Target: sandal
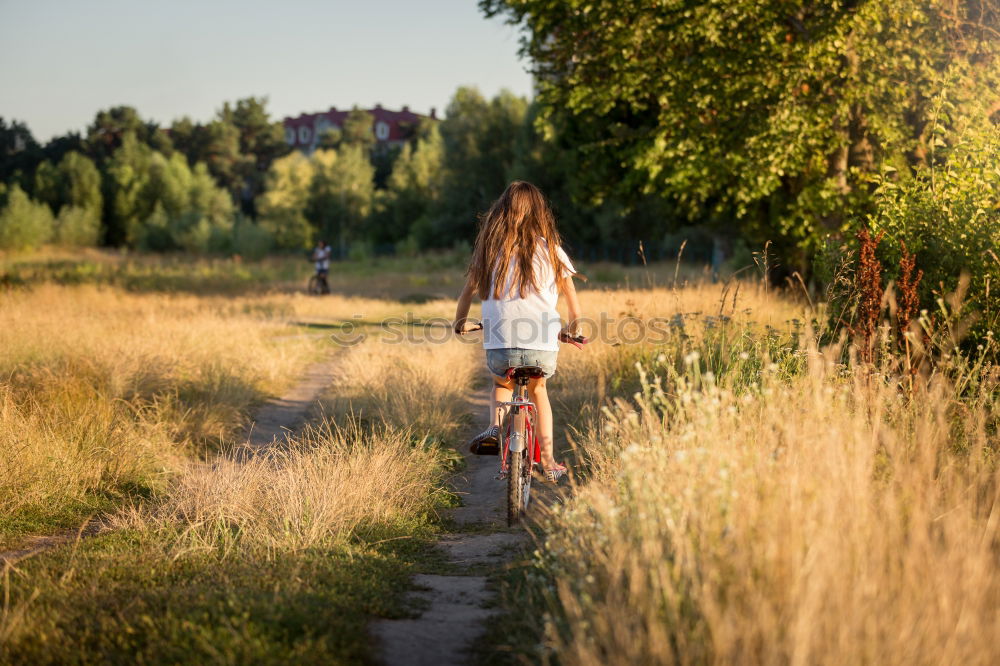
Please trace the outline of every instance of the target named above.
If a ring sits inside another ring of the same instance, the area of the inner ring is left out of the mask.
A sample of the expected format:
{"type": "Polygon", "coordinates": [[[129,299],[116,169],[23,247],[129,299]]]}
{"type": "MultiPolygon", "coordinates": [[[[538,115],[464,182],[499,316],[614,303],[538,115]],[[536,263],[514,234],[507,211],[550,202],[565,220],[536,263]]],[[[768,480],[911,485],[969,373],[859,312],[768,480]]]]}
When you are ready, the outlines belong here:
{"type": "Polygon", "coordinates": [[[499,441],[499,426],[491,426],[471,440],[469,447],[470,452],[477,455],[499,455],[500,448],[499,441]]]}
{"type": "Polygon", "coordinates": [[[561,478],[567,474],[567,470],[566,466],[557,462],[556,466],[550,469],[544,469],[545,479],[552,483],[557,484],[560,478],[561,478]]]}

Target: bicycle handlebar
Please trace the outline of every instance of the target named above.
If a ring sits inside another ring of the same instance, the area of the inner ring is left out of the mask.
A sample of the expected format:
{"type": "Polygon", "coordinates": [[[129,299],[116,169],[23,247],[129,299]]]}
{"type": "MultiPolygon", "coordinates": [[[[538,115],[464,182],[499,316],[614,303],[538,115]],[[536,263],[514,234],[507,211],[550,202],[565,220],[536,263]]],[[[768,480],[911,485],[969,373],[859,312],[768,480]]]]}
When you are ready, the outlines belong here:
{"type": "Polygon", "coordinates": [[[584,345],[588,343],[589,339],[582,335],[572,336],[561,331],[558,336],[559,341],[563,343],[570,344],[578,348],[582,349],[584,345]]]}
{"type": "MultiPolygon", "coordinates": [[[[558,335],[558,340],[563,343],[572,345],[582,349],[584,345],[590,342],[588,338],[582,335],[573,336],[561,331],[558,335]]],[[[468,328],[464,328],[460,331],[456,329],[457,335],[463,335],[484,329],[482,322],[477,322],[468,328]]],[[[468,325],[469,322],[463,322],[463,327],[468,325]]]]}

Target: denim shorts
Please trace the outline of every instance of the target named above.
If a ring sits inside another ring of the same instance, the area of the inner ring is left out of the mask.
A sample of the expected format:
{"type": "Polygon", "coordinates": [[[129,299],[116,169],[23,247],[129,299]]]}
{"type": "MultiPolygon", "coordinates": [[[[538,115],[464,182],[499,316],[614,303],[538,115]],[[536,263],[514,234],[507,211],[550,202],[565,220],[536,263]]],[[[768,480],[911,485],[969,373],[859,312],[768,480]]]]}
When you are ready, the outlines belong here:
{"type": "Polygon", "coordinates": [[[496,376],[504,376],[509,368],[528,365],[541,367],[546,378],[552,376],[556,371],[558,351],[554,351],[513,348],[505,348],[501,349],[486,349],[487,365],[490,371],[496,376]]]}

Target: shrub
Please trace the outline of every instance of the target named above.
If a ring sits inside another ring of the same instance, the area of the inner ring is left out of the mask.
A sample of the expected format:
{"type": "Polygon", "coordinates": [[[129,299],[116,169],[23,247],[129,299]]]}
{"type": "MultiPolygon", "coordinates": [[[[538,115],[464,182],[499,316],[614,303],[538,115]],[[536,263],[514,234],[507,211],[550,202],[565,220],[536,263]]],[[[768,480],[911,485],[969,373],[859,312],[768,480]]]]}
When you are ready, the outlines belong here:
{"type": "Polygon", "coordinates": [[[87,246],[93,246],[97,244],[100,236],[100,219],[98,214],[95,210],[69,205],[65,205],[60,209],[59,214],[55,221],[55,240],[59,245],[80,247],[87,246]]]}
{"type": "Polygon", "coordinates": [[[0,249],[17,250],[26,250],[36,248],[47,242],[52,238],[54,223],[51,211],[46,204],[36,202],[29,198],[18,185],[14,185],[8,192],[8,201],[0,216],[0,249]]]}
{"type": "Polygon", "coordinates": [[[248,259],[261,259],[271,250],[273,243],[272,235],[268,230],[248,219],[241,216],[236,219],[232,230],[231,245],[230,250],[235,254],[248,259]]]}
{"type": "Polygon", "coordinates": [[[1000,145],[1000,128],[990,126],[965,132],[953,145],[947,146],[940,135],[934,140],[946,155],[938,165],[932,155],[929,166],[918,169],[911,177],[898,177],[889,169],[876,180],[875,196],[876,211],[866,221],[875,233],[885,232],[887,242],[879,248],[886,267],[899,267],[903,245],[916,255],[916,266],[925,272],[920,287],[920,299],[924,308],[933,309],[935,301],[958,287],[960,276],[965,272],[971,277],[965,301],[966,312],[974,311],[978,321],[971,330],[974,338],[984,335],[1000,321],[995,294],[1000,286],[1000,260],[996,251],[1000,246],[1000,172],[995,161],[1000,145]]]}

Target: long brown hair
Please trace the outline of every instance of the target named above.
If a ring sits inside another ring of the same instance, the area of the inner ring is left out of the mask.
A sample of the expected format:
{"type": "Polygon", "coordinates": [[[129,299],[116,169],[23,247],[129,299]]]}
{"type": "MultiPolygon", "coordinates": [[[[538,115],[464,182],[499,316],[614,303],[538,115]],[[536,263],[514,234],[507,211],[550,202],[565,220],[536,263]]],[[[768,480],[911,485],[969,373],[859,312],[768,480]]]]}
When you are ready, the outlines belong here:
{"type": "Polygon", "coordinates": [[[537,277],[534,273],[534,262],[538,242],[544,238],[547,244],[547,253],[556,277],[557,284],[562,285],[564,266],[556,251],[561,243],[552,212],[540,190],[528,182],[513,180],[481,219],[472,259],[467,273],[480,299],[500,298],[510,267],[514,267],[512,290],[523,298],[529,290],[538,290],[537,277]]]}

